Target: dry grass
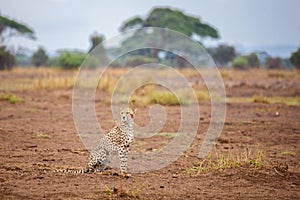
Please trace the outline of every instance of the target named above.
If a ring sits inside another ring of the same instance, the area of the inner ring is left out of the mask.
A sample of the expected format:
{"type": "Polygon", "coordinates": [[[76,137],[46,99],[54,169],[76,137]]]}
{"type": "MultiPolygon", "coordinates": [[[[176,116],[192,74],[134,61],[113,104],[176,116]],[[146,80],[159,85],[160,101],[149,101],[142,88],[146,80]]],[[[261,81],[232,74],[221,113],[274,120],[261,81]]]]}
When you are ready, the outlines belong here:
{"type": "Polygon", "coordinates": [[[48,139],[52,138],[50,137],[52,136],[46,133],[36,133],[36,136],[40,138],[48,139]]]}
{"type": "Polygon", "coordinates": [[[282,97],[280,96],[268,97],[261,95],[255,95],[252,97],[227,97],[226,100],[227,103],[258,103],[273,104],[277,104],[275,103],[290,105],[295,106],[299,106],[300,104],[300,97],[296,96],[297,97],[282,97]]]}
{"type": "Polygon", "coordinates": [[[186,170],[190,175],[196,175],[204,173],[208,173],[212,172],[221,171],[232,168],[244,168],[242,167],[250,168],[248,167],[255,168],[259,168],[264,167],[265,163],[262,151],[257,151],[257,153],[256,154],[252,154],[248,149],[244,149],[246,150],[240,154],[236,155],[231,152],[226,153],[228,154],[223,154],[219,153],[216,149],[213,153],[211,153],[204,159],[186,170]]]}
{"type": "Polygon", "coordinates": [[[262,103],[269,104],[270,102],[267,97],[266,97],[262,94],[258,95],[254,95],[252,98],[252,101],[255,103],[262,103]]]}
{"type": "MultiPolygon", "coordinates": [[[[0,83],[0,91],[10,92],[15,91],[40,90],[70,89],[75,85],[77,70],[64,70],[57,68],[14,68],[12,71],[0,71],[2,79],[0,83]]],[[[144,85],[138,83],[153,82],[153,84],[147,84],[137,89],[129,99],[120,99],[121,102],[129,102],[135,105],[146,105],[158,103],[164,105],[174,105],[196,103],[190,91],[176,91],[177,96],[170,91],[154,83],[151,77],[145,76],[135,76],[125,83],[120,82],[118,86],[121,93],[125,96],[132,92],[130,89],[135,85],[144,85]]],[[[252,97],[233,97],[227,98],[227,103],[265,103],[269,104],[278,103],[282,103],[288,105],[300,105],[300,97],[269,97],[259,94],[252,97]]],[[[100,80],[97,87],[100,91],[112,94],[121,76],[125,74],[131,70],[131,68],[118,68],[116,69],[109,69],[105,71],[100,80]]],[[[192,86],[198,102],[209,102],[211,98],[209,93],[198,71],[191,69],[179,69],[180,73],[189,79],[193,80],[197,80],[192,86]]],[[[266,71],[260,75],[266,77],[285,78],[294,78],[300,76],[298,72],[285,70],[286,71],[266,71]]],[[[246,72],[240,71],[234,72],[238,77],[249,76],[248,73],[252,74],[257,73],[257,70],[249,70],[246,72]]],[[[220,72],[222,77],[233,77],[232,71],[225,69],[221,69],[220,72]]],[[[159,76],[164,77],[173,76],[173,74],[163,70],[159,76]]],[[[14,101],[12,96],[10,101],[11,103],[18,102],[17,97],[14,101]]],[[[2,94],[2,99],[5,99],[2,94]]]]}

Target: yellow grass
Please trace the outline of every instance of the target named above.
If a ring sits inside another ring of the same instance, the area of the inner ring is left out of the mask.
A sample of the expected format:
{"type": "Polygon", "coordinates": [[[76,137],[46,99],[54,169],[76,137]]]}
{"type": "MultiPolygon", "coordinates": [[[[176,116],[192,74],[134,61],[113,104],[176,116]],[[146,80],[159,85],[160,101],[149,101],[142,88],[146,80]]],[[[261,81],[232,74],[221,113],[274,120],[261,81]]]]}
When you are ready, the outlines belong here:
{"type": "Polygon", "coordinates": [[[261,151],[257,151],[254,155],[250,150],[246,149],[243,152],[239,154],[235,154],[232,152],[225,153],[221,153],[216,150],[215,150],[211,153],[206,158],[194,165],[187,169],[185,170],[191,175],[197,175],[203,173],[208,173],[217,171],[221,171],[232,168],[240,168],[245,167],[260,168],[264,166],[266,164],[264,160],[263,154],[261,151]]]}

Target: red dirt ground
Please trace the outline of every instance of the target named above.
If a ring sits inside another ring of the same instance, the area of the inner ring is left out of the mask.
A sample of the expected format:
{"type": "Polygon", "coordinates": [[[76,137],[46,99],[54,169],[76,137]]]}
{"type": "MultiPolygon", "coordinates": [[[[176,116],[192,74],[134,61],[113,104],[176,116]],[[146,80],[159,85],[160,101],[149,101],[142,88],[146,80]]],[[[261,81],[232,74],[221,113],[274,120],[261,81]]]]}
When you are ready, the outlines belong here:
{"type": "MultiPolygon", "coordinates": [[[[206,103],[200,103],[203,114],[197,136],[188,151],[175,162],[160,170],[148,173],[134,174],[129,179],[117,176],[110,170],[103,174],[75,174],[55,172],[51,169],[64,168],[84,168],[89,155],[76,132],[72,116],[72,89],[39,90],[14,93],[25,99],[24,103],[11,104],[5,101],[0,101],[0,199],[130,199],[134,198],[147,199],[263,199],[299,199],[300,195],[300,109],[299,105],[287,105],[283,103],[270,103],[236,102],[227,104],[227,113],[226,122],[220,138],[217,143],[216,148],[223,153],[235,152],[242,153],[247,148],[253,152],[262,151],[265,161],[263,167],[258,168],[250,167],[239,167],[190,175],[186,170],[201,161],[197,156],[202,139],[209,123],[210,105],[206,103]]],[[[265,71],[259,71],[263,75],[258,76],[249,71],[249,79],[244,79],[239,72],[229,71],[224,77],[227,95],[231,97],[251,97],[255,94],[263,94],[269,96],[279,96],[300,97],[300,86],[299,73],[291,77],[265,71]]],[[[163,131],[173,132],[180,118],[179,106],[167,106],[168,113],[172,113],[169,117],[163,131]]],[[[108,130],[113,124],[110,108],[102,103],[101,99],[96,102],[97,110],[101,110],[101,117],[105,116],[107,123],[103,128],[108,130]]],[[[141,146],[137,145],[143,140],[137,138],[130,150],[146,151],[157,146],[157,139],[153,139],[141,146]]],[[[148,110],[147,106],[138,108],[136,119],[137,124],[145,123],[144,117],[148,110]]]]}

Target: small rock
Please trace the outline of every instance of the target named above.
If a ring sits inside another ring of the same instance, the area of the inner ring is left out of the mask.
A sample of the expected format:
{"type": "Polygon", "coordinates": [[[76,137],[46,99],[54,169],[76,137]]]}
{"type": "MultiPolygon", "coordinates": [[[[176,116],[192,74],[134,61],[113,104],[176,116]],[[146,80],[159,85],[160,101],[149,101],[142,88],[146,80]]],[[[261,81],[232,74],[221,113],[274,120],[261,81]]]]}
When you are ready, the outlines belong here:
{"type": "Polygon", "coordinates": [[[162,185],[160,185],[160,188],[164,188],[164,186],[162,185]]]}
{"type": "Polygon", "coordinates": [[[278,116],[281,114],[278,112],[276,112],[275,115],[278,116]]]}
{"type": "Polygon", "coordinates": [[[153,151],[153,148],[151,147],[149,147],[145,150],[148,151],[153,151]]]}
{"type": "Polygon", "coordinates": [[[178,178],[178,175],[174,174],[173,173],[172,178],[178,178]]]}

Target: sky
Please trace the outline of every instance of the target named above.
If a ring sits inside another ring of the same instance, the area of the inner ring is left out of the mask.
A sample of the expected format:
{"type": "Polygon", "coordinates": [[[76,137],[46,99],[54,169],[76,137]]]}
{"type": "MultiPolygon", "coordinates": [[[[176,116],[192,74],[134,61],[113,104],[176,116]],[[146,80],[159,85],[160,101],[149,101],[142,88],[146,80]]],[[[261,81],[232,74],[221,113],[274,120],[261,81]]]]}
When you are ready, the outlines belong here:
{"type": "Polygon", "coordinates": [[[106,38],[111,38],[119,34],[119,29],[124,21],[134,16],[146,17],[153,7],[158,6],[169,7],[181,10],[187,14],[199,17],[202,21],[211,25],[217,29],[221,37],[219,40],[206,40],[204,44],[211,46],[223,43],[233,45],[242,52],[247,49],[266,48],[272,49],[276,51],[288,51],[281,54],[288,54],[300,45],[300,0],[150,0],[111,0],[107,1],[91,0],[86,1],[76,0],[0,0],[0,14],[12,18],[13,18],[30,26],[35,32],[37,40],[33,42],[23,38],[14,38],[12,42],[22,45],[34,50],[39,46],[45,47],[49,53],[63,48],[87,50],[90,45],[89,40],[89,36],[93,33],[97,32],[105,35],[106,38]]]}

